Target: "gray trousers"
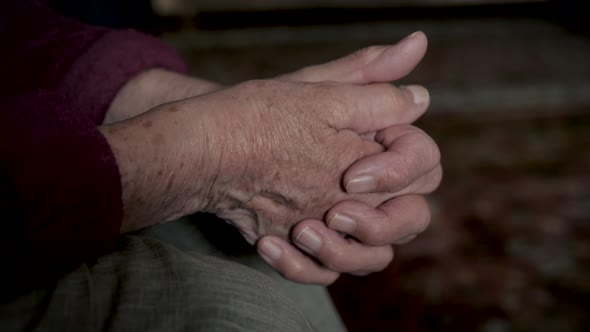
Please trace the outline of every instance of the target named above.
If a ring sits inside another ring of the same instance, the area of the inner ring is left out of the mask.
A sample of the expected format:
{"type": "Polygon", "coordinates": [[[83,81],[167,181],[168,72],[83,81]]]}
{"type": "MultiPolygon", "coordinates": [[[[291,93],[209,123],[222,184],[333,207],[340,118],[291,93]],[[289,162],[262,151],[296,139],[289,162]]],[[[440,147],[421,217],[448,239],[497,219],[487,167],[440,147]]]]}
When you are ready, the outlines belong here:
{"type": "Polygon", "coordinates": [[[117,252],[101,258],[93,265],[83,265],[59,281],[55,288],[35,290],[7,304],[0,304],[0,331],[162,331],[308,331],[312,330],[300,309],[278,289],[270,278],[248,267],[213,257],[182,251],[154,239],[138,236],[127,236],[117,252]]]}

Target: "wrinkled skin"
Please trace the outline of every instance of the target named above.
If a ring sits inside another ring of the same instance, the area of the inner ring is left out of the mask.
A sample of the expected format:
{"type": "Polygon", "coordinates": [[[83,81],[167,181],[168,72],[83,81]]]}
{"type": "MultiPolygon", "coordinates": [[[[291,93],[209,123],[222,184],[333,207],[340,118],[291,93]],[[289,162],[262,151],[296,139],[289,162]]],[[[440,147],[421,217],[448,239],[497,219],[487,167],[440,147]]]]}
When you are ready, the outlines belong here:
{"type": "Polygon", "coordinates": [[[187,113],[196,108],[203,109],[212,108],[210,104],[223,103],[223,107],[215,106],[216,112],[199,113],[206,116],[205,138],[208,163],[215,167],[208,192],[204,193],[206,204],[202,210],[213,213],[235,225],[249,242],[253,243],[262,236],[270,234],[280,235],[286,238],[292,225],[305,218],[321,218],[334,204],[343,200],[358,200],[376,205],[391,197],[391,194],[348,194],[343,190],[342,177],[346,169],[356,160],[383,151],[382,145],[362,137],[363,133],[380,129],[385,123],[373,120],[368,109],[375,108],[374,113],[391,113],[389,121],[397,120],[393,106],[401,107],[408,93],[388,85],[356,86],[332,83],[319,83],[311,84],[276,81],[251,81],[228,89],[165,106],[178,108],[187,113]]]}

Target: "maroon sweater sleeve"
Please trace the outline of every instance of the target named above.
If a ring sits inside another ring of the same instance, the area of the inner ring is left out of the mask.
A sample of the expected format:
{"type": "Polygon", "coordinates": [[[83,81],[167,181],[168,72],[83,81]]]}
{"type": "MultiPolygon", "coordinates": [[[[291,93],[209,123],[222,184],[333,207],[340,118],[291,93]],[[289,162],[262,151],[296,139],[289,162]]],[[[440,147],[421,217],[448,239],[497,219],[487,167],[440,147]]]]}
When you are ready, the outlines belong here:
{"type": "Polygon", "coordinates": [[[35,276],[57,276],[84,261],[113,250],[118,237],[123,212],[120,178],[115,160],[107,142],[97,129],[117,91],[133,76],[146,69],[158,67],[185,72],[185,65],[174,51],[156,39],[133,31],[113,31],[96,27],[90,27],[59,16],[37,1],[14,1],[0,1],[0,39],[3,45],[0,55],[0,210],[1,217],[0,254],[4,266],[2,279],[28,280],[35,276]]]}

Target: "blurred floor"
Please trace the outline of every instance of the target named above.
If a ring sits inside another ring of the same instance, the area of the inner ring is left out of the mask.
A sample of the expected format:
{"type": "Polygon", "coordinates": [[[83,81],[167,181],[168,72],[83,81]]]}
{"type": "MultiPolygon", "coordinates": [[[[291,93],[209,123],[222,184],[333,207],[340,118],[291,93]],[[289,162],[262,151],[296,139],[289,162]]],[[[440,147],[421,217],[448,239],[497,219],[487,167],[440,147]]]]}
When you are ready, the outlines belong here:
{"type": "Polygon", "coordinates": [[[452,20],[388,22],[318,26],[282,27],[208,31],[185,29],[162,35],[186,57],[193,74],[226,83],[271,76],[340,56],[363,46],[391,43],[416,30],[424,30],[430,38],[429,54],[416,71],[403,81],[425,84],[432,92],[432,111],[419,123],[440,143],[446,175],[443,185],[432,199],[434,211],[432,227],[413,243],[398,250],[395,263],[383,272],[364,278],[344,277],[329,289],[346,324],[351,331],[584,331],[590,330],[590,244],[590,39],[553,23],[537,19],[486,18],[477,20],[452,20]]]}
{"type": "Polygon", "coordinates": [[[481,19],[453,21],[414,21],[399,23],[354,24],[337,26],[281,27],[214,31],[187,31],[165,34],[164,38],[181,51],[188,61],[193,74],[226,83],[232,83],[254,78],[269,77],[311,64],[333,59],[368,45],[394,43],[413,31],[422,30],[429,36],[430,44],[428,54],[418,69],[402,82],[418,82],[430,88],[433,98],[432,111],[506,111],[516,108],[542,108],[546,111],[559,111],[560,105],[577,106],[590,105],[590,44],[585,36],[572,34],[557,25],[538,20],[481,19]]]}

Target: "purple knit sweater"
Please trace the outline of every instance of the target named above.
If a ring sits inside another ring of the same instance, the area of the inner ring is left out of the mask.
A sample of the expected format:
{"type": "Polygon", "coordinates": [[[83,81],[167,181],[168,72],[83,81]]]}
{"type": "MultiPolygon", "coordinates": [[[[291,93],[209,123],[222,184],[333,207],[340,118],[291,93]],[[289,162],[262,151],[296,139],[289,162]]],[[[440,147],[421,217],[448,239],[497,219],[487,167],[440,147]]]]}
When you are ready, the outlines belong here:
{"type": "Polygon", "coordinates": [[[159,67],[185,72],[185,65],[174,51],[155,38],[132,31],[115,31],[86,25],[61,17],[37,1],[2,1],[0,5],[0,159],[0,256],[3,263],[2,278],[24,281],[29,284],[35,279],[50,280],[81,263],[112,251],[116,246],[123,213],[120,178],[114,157],[107,142],[97,129],[117,91],[134,75],[149,68],[159,67]]]}

